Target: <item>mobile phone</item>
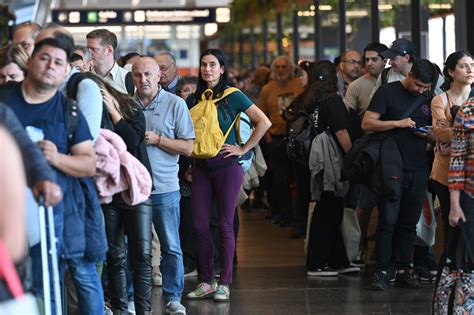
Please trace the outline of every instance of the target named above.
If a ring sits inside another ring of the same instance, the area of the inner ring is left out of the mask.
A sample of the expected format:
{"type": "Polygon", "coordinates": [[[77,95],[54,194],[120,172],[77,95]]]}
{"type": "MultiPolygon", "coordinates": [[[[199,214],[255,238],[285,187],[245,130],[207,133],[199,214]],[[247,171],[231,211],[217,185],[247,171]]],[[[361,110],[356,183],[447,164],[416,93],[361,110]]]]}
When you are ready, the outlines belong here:
{"type": "Polygon", "coordinates": [[[411,131],[416,132],[424,133],[428,133],[429,131],[432,127],[433,126],[426,126],[422,127],[412,128],[411,131]]]}

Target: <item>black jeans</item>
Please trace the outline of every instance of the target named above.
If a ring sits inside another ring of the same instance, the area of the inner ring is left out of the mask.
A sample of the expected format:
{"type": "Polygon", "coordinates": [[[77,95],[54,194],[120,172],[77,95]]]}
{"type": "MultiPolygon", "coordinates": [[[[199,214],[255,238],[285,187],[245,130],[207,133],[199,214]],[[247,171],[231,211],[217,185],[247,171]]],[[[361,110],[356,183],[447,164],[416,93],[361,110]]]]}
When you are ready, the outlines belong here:
{"type": "Polygon", "coordinates": [[[312,218],[309,237],[307,260],[307,268],[310,272],[328,265],[335,269],[349,265],[347,255],[340,228],[343,219],[344,203],[344,198],[340,197],[335,197],[334,193],[330,192],[323,192],[320,199],[316,204],[312,218]]]}
{"type": "Polygon", "coordinates": [[[409,268],[411,260],[414,243],[416,236],[416,225],[420,217],[424,200],[428,177],[428,171],[404,171],[401,186],[401,191],[400,195],[396,200],[380,197],[378,206],[379,212],[379,218],[376,235],[376,262],[377,269],[387,270],[392,264],[392,249],[393,251],[393,257],[396,267],[400,269],[405,269],[409,268]]]}
{"type": "Polygon", "coordinates": [[[270,158],[271,184],[270,203],[273,214],[280,214],[290,219],[292,215],[292,201],[290,191],[290,186],[292,178],[291,162],[288,157],[286,151],[286,139],[282,136],[272,136],[272,142],[267,145],[270,158]]]}
{"type": "MultiPolygon", "coordinates": [[[[450,208],[450,195],[448,186],[446,186],[434,180],[431,180],[432,185],[440,202],[441,212],[443,222],[443,226],[444,232],[443,230],[444,239],[443,252],[447,255],[447,249],[448,241],[451,237],[452,233],[454,233],[455,228],[451,227],[448,220],[449,216],[450,208]]],[[[454,255],[455,248],[453,253],[454,255]]]]}
{"type": "Polygon", "coordinates": [[[151,311],[152,267],[151,265],[152,209],[151,199],[135,206],[131,206],[125,203],[119,195],[115,195],[111,204],[102,205],[105,218],[105,224],[109,250],[107,254],[107,268],[111,298],[111,305],[114,310],[119,310],[126,315],[128,304],[126,276],[127,262],[127,253],[133,275],[134,299],[137,314],[142,314],[151,311]],[[128,251],[126,247],[125,235],[127,235],[128,251]]]}
{"type": "Polygon", "coordinates": [[[311,176],[310,171],[308,166],[305,166],[296,162],[292,162],[295,181],[296,187],[296,193],[295,204],[293,212],[293,220],[294,228],[298,230],[304,231],[306,228],[309,204],[311,200],[310,181],[311,176]]]}

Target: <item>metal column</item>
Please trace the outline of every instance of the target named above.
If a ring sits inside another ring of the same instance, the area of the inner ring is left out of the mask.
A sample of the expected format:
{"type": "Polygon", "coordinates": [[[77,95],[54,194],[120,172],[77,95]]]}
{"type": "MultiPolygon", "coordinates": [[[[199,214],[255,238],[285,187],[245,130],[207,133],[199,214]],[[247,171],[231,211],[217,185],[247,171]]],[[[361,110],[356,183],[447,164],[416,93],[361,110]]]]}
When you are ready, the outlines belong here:
{"type": "Polygon", "coordinates": [[[268,58],[268,22],[266,18],[264,18],[262,24],[262,32],[263,56],[263,64],[266,65],[267,65],[269,61],[268,58]]]}
{"type": "Polygon", "coordinates": [[[280,11],[276,16],[277,34],[277,51],[279,56],[283,55],[283,47],[282,43],[283,33],[283,15],[280,11]]]}
{"type": "Polygon", "coordinates": [[[346,7],[345,0],[339,0],[339,42],[340,54],[342,54],[346,49],[346,7]]]}
{"type": "Polygon", "coordinates": [[[240,32],[239,35],[239,46],[238,63],[239,67],[242,67],[244,63],[244,43],[244,36],[242,32],[240,32]]]}
{"type": "Polygon", "coordinates": [[[293,10],[293,35],[292,37],[293,57],[294,62],[296,65],[299,59],[299,43],[300,39],[299,34],[299,27],[298,14],[297,9],[293,10]]]}
{"type": "Polygon", "coordinates": [[[255,38],[254,27],[252,26],[250,26],[250,36],[249,40],[250,48],[250,55],[251,59],[250,62],[250,66],[251,68],[255,68],[257,64],[256,59],[255,42],[255,38]]]}
{"type": "Polygon", "coordinates": [[[315,8],[314,23],[314,44],[315,60],[317,60],[321,59],[321,37],[322,39],[321,30],[321,23],[319,7],[320,1],[318,0],[313,0],[313,4],[315,8]]]}
{"type": "Polygon", "coordinates": [[[378,8],[379,0],[371,0],[370,6],[371,14],[371,38],[373,42],[379,42],[380,38],[380,31],[379,10],[378,8]]]}
{"type": "Polygon", "coordinates": [[[416,45],[417,49],[417,53],[418,57],[423,55],[422,51],[421,40],[421,4],[420,0],[412,0],[411,3],[411,41],[416,45]]]}

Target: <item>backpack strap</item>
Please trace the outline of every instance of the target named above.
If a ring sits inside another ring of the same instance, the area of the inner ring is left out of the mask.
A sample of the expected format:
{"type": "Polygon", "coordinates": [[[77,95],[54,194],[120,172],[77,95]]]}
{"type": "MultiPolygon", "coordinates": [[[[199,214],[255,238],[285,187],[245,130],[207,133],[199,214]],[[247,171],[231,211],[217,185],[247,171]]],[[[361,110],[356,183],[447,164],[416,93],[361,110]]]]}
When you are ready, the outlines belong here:
{"type": "Polygon", "coordinates": [[[232,128],[236,122],[236,121],[240,120],[240,112],[235,118],[232,123],[229,127],[224,136],[224,141],[225,141],[230,133],[230,132],[232,128]]]}
{"type": "Polygon", "coordinates": [[[75,131],[77,127],[79,120],[79,110],[76,101],[70,98],[68,98],[67,105],[67,117],[68,139],[68,147],[70,148],[72,145],[72,141],[74,138],[75,131]]]}
{"type": "Polygon", "coordinates": [[[68,80],[66,84],[66,96],[68,99],[77,100],[77,96],[78,86],[81,81],[86,78],[86,75],[82,73],[78,72],[72,75],[68,80]]]}
{"type": "Polygon", "coordinates": [[[132,73],[130,72],[129,71],[126,75],[125,80],[125,84],[127,92],[130,96],[134,96],[135,92],[135,88],[132,77],[132,73]]]}
{"type": "Polygon", "coordinates": [[[427,100],[427,95],[424,93],[423,93],[416,98],[412,104],[404,113],[401,117],[400,119],[404,119],[409,117],[413,112],[423,101],[427,100]]]}
{"type": "Polygon", "coordinates": [[[381,74],[381,85],[383,85],[387,84],[388,80],[388,74],[391,68],[392,70],[392,67],[391,67],[387,67],[389,68],[384,68],[381,74]]]}

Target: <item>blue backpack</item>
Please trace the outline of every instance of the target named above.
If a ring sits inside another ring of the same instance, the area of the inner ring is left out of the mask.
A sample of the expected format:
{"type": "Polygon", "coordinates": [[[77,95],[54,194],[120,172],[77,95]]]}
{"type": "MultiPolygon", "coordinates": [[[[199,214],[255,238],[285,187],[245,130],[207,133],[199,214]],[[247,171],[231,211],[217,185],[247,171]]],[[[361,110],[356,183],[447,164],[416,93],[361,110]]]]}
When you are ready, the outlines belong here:
{"type": "MultiPolygon", "coordinates": [[[[250,137],[252,133],[252,125],[248,116],[244,112],[240,112],[240,120],[238,120],[236,124],[236,128],[239,132],[236,135],[239,142],[242,145],[246,143],[250,137]]],[[[239,162],[242,166],[245,173],[248,171],[252,163],[254,153],[253,148],[245,154],[239,157],[239,162]]]]}

